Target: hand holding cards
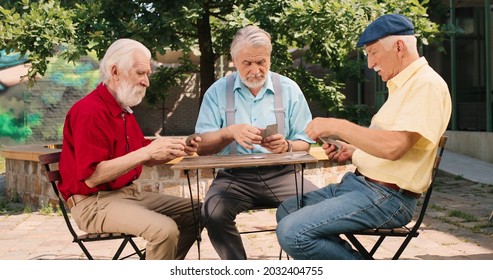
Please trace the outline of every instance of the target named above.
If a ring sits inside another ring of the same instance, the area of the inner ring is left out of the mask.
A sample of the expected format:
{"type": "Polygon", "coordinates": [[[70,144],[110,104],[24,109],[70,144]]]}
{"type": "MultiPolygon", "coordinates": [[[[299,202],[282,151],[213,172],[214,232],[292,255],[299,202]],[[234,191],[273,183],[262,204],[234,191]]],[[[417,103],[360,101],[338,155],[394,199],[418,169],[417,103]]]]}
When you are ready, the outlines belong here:
{"type": "Polygon", "coordinates": [[[340,151],[339,150],[341,147],[341,143],[332,138],[328,137],[319,137],[319,138],[323,143],[327,143],[335,146],[336,147],[336,151],[340,151]]]}
{"type": "Polygon", "coordinates": [[[265,129],[261,131],[261,135],[262,139],[266,139],[265,138],[278,133],[278,128],[277,124],[270,124],[272,125],[268,125],[265,129]]]}
{"type": "Polygon", "coordinates": [[[195,133],[187,137],[185,141],[187,146],[192,146],[191,141],[195,139],[195,138],[200,135],[197,133],[195,133]]]}

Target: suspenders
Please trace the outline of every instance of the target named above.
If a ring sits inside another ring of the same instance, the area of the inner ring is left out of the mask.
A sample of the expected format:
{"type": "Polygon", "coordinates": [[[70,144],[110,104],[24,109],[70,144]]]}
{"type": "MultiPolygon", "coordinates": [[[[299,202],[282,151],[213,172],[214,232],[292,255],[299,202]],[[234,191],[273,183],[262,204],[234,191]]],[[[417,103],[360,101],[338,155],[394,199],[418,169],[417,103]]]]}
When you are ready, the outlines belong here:
{"type": "MultiPolygon", "coordinates": [[[[282,93],[280,83],[280,75],[277,73],[271,72],[273,81],[274,93],[274,111],[278,128],[278,132],[284,135],[284,110],[283,106],[282,93]]],[[[226,116],[226,126],[230,125],[235,124],[235,95],[233,91],[234,81],[234,74],[229,74],[231,75],[226,76],[226,116]]],[[[230,150],[230,154],[237,154],[237,141],[233,141],[229,144],[230,150]]]]}

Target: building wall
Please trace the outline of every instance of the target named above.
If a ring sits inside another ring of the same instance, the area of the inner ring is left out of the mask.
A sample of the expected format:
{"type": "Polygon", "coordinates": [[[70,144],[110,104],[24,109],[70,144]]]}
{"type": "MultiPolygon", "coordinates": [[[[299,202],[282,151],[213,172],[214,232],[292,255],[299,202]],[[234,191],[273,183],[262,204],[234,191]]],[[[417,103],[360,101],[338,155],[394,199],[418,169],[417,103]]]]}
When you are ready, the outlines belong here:
{"type": "Polygon", "coordinates": [[[493,163],[493,149],[491,143],[493,143],[493,133],[489,132],[481,132],[459,131],[447,131],[446,133],[449,137],[446,146],[448,150],[464,155],[474,158],[479,159],[486,162],[493,163]]]}
{"type": "Polygon", "coordinates": [[[198,115],[199,107],[199,91],[197,77],[198,74],[193,74],[190,78],[185,81],[178,87],[172,88],[164,103],[157,106],[150,105],[144,102],[133,108],[136,117],[145,135],[150,136],[154,135],[156,131],[160,128],[165,120],[164,128],[160,135],[186,135],[194,133],[195,123],[198,115]]]}

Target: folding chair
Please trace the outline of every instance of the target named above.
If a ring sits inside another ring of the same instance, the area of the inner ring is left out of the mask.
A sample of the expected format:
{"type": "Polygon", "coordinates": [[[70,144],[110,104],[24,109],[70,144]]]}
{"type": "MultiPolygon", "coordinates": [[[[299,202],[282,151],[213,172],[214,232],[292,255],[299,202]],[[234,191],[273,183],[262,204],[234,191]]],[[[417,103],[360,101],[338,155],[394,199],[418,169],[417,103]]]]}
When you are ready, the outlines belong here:
{"type": "Polygon", "coordinates": [[[433,185],[447,140],[447,136],[442,136],[438,145],[438,151],[434,163],[432,173],[432,178],[429,189],[427,191],[424,198],[419,215],[415,223],[412,227],[404,226],[399,228],[385,229],[367,229],[344,234],[357,250],[362,254],[365,259],[374,259],[373,257],[376,252],[386,237],[402,237],[404,240],[392,258],[393,260],[397,260],[410,242],[412,238],[415,238],[419,236],[418,230],[423,220],[433,189],[433,185]],[[377,236],[379,237],[369,252],[355,236],[356,235],[377,236]]]}
{"type": "Polygon", "coordinates": [[[136,236],[122,233],[89,233],[78,235],[71,224],[67,210],[65,206],[65,203],[60,194],[57,187],[57,184],[60,179],[60,174],[58,168],[58,164],[61,152],[55,152],[51,153],[39,155],[39,162],[44,165],[46,172],[46,179],[50,182],[55,193],[58,199],[59,206],[62,212],[66,224],[69,231],[73,237],[73,242],[77,243],[89,260],[93,260],[92,256],[89,252],[84,244],[86,242],[113,240],[121,239],[122,242],[115,253],[112,259],[114,260],[123,259],[136,255],[141,259],[145,259],[145,249],[139,249],[133,239],[136,236]],[[132,246],[135,252],[120,258],[120,255],[128,244],[132,246]]]}

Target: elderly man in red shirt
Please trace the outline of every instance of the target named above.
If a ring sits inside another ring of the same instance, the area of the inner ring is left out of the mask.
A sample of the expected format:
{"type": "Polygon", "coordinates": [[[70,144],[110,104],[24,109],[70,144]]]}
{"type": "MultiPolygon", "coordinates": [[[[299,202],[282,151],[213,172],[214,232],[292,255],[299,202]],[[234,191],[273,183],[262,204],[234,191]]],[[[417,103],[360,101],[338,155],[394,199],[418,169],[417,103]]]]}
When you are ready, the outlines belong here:
{"type": "Polygon", "coordinates": [[[181,139],[172,139],[160,137],[152,141],[145,138],[130,108],[141,102],[149,83],[151,53],[142,43],[129,39],[119,39],[110,46],[102,60],[100,66],[102,81],[95,90],[74,104],[67,114],[64,126],[60,170],[62,179],[59,185],[60,192],[71,209],[72,216],[81,230],[92,232],[120,232],[139,236],[147,240],[146,259],[184,259],[196,238],[195,223],[191,204],[188,199],[156,193],[140,191],[133,182],[140,176],[143,164],[152,165],[163,163],[179,157],[194,154],[200,137],[195,138],[189,146],[181,139]]]}

